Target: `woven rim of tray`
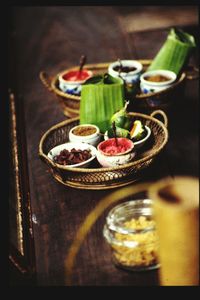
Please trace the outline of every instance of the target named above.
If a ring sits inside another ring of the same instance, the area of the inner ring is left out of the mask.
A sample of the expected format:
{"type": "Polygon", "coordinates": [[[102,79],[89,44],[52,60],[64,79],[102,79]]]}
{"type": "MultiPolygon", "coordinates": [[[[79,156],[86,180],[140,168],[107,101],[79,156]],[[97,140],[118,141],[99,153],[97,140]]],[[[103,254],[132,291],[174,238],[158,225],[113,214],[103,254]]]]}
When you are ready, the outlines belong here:
{"type": "Polygon", "coordinates": [[[114,167],[110,167],[104,168],[106,167],[94,168],[72,168],[68,167],[67,169],[63,166],[53,163],[43,151],[43,145],[47,136],[53,131],[57,130],[58,128],[62,128],[63,126],[74,122],[79,120],[79,117],[72,118],[68,120],[63,121],[53,126],[43,134],[39,144],[39,156],[43,157],[53,168],[61,169],[66,171],[67,172],[72,171],[70,172],[79,173],[87,173],[100,172],[98,173],[113,171],[122,170],[127,168],[131,166],[138,165],[152,158],[158,154],[163,148],[167,142],[168,140],[168,131],[164,124],[162,122],[155,118],[141,113],[135,113],[131,112],[130,115],[137,116],[148,119],[156,123],[160,126],[161,126],[164,132],[164,140],[162,144],[156,149],[155,149],[153,153],[145,157],[135,161],[119,166],[114,167]]]}
{"type": "MultiPolygon", "coordinates": [[[[56,94],[65,98],[69,98],[76,101],[80,101],[80,96],[73,95],[66,93],[62,92],[61,90],[57,88],[57,85],[59,74],[65,71],[76,70],[78,70],[79,66],[75,66],[64,70],[60,72],[55,76],[54,77],[51,82],[51,87],[52,89],[56,94]]],[[[157,92],[145,94],[137,94],[136,97],[138,99],[143,99],[154,96],[159,96],[165,94],[166,94],[172,90],[183,81],[186,77],[186,73],[184,72],[183,72],[174,84],[168,88],[164,90],[157,92]]],[[[92,70],[107,69],[110,62],[106,62],[108,63],[87,64],[84,67],[92,70]]],[[[143,66],[148,65],[150,64],[152,60],[137,60],[142,63],[143,66]]]]}

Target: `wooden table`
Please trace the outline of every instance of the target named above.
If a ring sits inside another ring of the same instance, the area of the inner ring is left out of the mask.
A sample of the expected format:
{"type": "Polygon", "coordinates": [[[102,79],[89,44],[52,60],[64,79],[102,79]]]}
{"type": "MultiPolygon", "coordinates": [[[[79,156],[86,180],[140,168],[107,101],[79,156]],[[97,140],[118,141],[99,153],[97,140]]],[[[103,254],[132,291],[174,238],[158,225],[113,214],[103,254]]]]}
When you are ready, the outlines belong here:
{"type": "MultiPolygon", "coordinates": [[[[53,75],[64,69],[78,64],[81,55],[86,53],[89,63],[97,63],[116,60],[117,58],[132,59],[152,59],[163,43],[168,33],[168,28],[136,32],[128,32],[121,21],[125,15],[139,8],[114,7],[106,6],[80,7],[57,7],[18,7],[11,9],[10,52],[10,67],[11,89],[15,96],[18,137],[18,147],[20,159],[21,192],[23,196],[24,215],[27,220],[24,233],[28,238],[24,242],[27,259],[23,263],[24,274],[30,274],[31,281],[35,280],[34,284],[46,286],[54,285],[59,286],[66,284],[64,261],[75,234],[84,219],[103,197],[112,192],[111,190],[99,191],[80,190],[66,187],[56,182],[48,171],[46,165],[38,158],[38,144],[43,133],[53,125],[66,119],[54,95],[48,92],[41,83],[39,79],[39,72],[43,70],[53,75]]],[[[175,105],[169,117],[169,141],[165,149],[152,166],[143,181],[157,180],[166,176],[185,175],[198,176],[198,81],[186,81],[184,98],[179,100],[179,105],[175,105]]],[[[102,236],[102,230],[108,210],[99,218],[87,236],[76,258],[73,276],[72,285],[82,286],[139,285],[159,285],[158,270],[138,273],[133,273],[118,269],[113,265],[108,247],[102,236]]],[[[184,28],[197,37],[198,31],[197,26],[189,26],[184,28]]],[[[198,50],[192,56],[192,62],[197,63],[198,57],[198,50]]],[[[10,198],[11,203],[16,196],[15,189],[10,198]]],[[[14,263],[14,255],[12,251],[11,260],[14,263]]],[[[142,197],[143,193],[134,197],[142,197]]]]}

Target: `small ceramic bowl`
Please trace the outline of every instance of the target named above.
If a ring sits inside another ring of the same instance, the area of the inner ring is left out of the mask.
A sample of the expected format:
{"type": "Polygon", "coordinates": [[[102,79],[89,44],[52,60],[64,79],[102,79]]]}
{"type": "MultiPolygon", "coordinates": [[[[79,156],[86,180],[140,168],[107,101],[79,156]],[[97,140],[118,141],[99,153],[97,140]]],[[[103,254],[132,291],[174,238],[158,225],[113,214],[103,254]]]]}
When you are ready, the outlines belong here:
{"type": "Polygon", "coordinates": [[[74,147],[77,151],[78,149],[83,150],[90,150],[92,156],[87,160],[80,163],[75,164],[71,165],[64,165],[58,164],[56,163],[58,166],[65,169],[70,168],[77,168],[75,167],[85,168],[89,166],[92,161],[96,158],[97,150],[94,146],[85,143],[77,142],[67,142],[69,143],[62,144],[57,146],[50,150],[47,156],[55,163],[54,159],[55,156],[59,155],[61,151],[65,149],[69,151],[73,149],[74,147]]]}
{"type": "Polygon", "coordinates": [[[91,124],[84,124],[82,125],[78,125],[72,128],[69,132],[69,141],[72,142],[78,142],[87,143],[94,146],[98,146],[97,145],[100,141],[101,137],[100,133],[100,129],[95,125],[91,124]],[[91,131],[91,135],[86,133],[90,131],[91,131]]]}
{"type": "Polygon", "coordinates": [[[93,76],[93,72],[89,70],[83,69],[81,73],[82,74],[79,74],[79,70],[74,70],[64,71],[60,73],[58,77],[59,83],[59,88],[65,93],[77,95],[80,95],[82,84],[88,79],[93,76]]]}
{"type": "Polygon", "coordinates": [[[143,139],[136,141],[133,142],[135,147],[135,149],[137,149],[143,146],[145,143],[149,138],[151,134],[151,129],[147,126],[145,126],[146,130],[147,130],[147,134],[146,135],[143,139]]]}
{"type": "Polygon", "coordinates": [[[171,71],[167,70],[151,70],[153,71],[148,71],[142,74],[140,78],[140,88],[141,90],[144,94],[157,92],[168,88],[175,82],[177,77],[175,73],[171,71]],[[158,78],[167,79],[164,81],[158,81],[158,78]],[[151,77],[151,81],[147,79],[151,77]]]}
{"type": "Polygon", "coordinates": [[[119,75],[122,77],[127,84],[132,84],[132,85],[138,82],[142,71],[143,66],[142,65],[139,61],[133,60],[121,60],[122,67],[125,69],[119,74],[118,67],[119,69],[119,63],[120,62],[116,61],[112,63],[108,66],[108,72],[111,76],[115,77],[119,77],[119,75]],[[133,70],[128,72],[127,71],[128,68],[133,68],[133,70]]]}
{"type": "MultiPolygon", "coordinates": [[[[143,146],[144,144],[149,138],[151,134],[151,129],[147,126],[145,126],[146,130],[147,130],[147,134],[146,135],[143,139],[136,141],[132,142],[134,143],[134,148],[135,150],[143,146]]],[[[104,140],[108,140],[109,138],[107,134],[107,130],[104,135],[104,140]]]]}
{"type": "Polygon", "coordinates": [[[107,140],[100,143],[97,147],[97,159],[100,164],[104,167],[113,167],[122,165],[132,161],[135,155],[134,149],[134,145],[132,141],[126,138],[117,138],[118,143],[119,147],[125,145],[125,146],[124,150],[118,153],[115,153],[115,146],[116,148],[115,139],[113,138],[107,140]],[[112,153],[112,149],[113,151],[115,154],[112,153]]]}

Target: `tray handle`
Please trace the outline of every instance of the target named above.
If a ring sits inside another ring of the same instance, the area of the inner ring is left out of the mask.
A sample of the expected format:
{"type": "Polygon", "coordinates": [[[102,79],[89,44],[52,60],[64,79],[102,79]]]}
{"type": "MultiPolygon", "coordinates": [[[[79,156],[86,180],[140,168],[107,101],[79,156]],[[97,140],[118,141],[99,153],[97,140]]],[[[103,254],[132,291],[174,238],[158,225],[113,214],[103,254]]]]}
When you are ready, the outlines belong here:
{"type": "Polygon", "coordinates": [[[51,92],[53,92],[53,90],[51,86],[51,79],[49,75],[48,76],[47,72],[43,71],[40,71],[39,77],[44,86],[51,92]]]}
{"type": "Polygon", "coordinates": [[[164,122],[163,122],[166,128],[168,125],[168,118],[164,111],[160,110],[156,110],[154,111],[149,115],[153,117],[156,115],[161,115],[163,118],[164,122]]]}
{"type": "Polygon", "coordinates": [[[50,162],[46,157],[46,156],[39,151],[38,155],[41,160],[50,167],[51,172],[54,173],[55,173],[56,170],[62,180],[64,181],[66,178],[65,179],[62,173],[53,161],[50,160],[50,162]]]}
{"type": "Polygon", "coordinates": [[[199,78],[199,68],[195,66],[191,65],[190,64],[186,70],[186,79],[190,80],[194,80],[199,78]]]}

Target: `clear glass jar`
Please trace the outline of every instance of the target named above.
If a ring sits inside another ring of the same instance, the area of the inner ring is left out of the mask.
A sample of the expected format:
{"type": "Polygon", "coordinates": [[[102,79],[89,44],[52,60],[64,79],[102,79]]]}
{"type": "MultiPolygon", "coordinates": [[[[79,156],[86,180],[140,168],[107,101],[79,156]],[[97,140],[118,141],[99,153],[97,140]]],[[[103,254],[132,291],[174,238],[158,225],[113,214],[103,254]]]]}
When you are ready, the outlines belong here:
{"type": "Polygon", "coordinates": [[[109,244],[111,248],[113,261],[116,266],[134,271],[142,271],[155,269],[159,267],[158,258],[158,237],[152,212],[152,200],[148,199],[143,199],[141,200],[133,200],[124,202],[114,207],[109,213],[106,219],[106,222],[103,230],[103,234],[106,240],[109,244]]]}

